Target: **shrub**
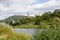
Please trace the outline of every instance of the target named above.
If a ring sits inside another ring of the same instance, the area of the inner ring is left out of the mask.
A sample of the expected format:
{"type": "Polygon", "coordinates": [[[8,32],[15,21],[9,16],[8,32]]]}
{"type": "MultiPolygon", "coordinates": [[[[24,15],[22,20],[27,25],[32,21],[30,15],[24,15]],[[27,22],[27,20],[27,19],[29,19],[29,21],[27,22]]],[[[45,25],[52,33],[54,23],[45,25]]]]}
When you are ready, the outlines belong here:
{"type": "Polygon", "coordinates": [[[34,36],[34,40],[60,40],[60,31],[55,29],[41,29],[43,30],[39,29],[36,29],[35,35],[34,36]]]}

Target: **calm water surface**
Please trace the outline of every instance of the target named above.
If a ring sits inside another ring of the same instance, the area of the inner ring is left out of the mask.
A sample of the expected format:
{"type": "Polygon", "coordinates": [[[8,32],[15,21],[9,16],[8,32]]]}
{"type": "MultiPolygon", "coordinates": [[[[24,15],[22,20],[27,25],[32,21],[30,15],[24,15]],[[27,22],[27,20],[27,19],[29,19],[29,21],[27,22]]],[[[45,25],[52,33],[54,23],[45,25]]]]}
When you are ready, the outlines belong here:
{"type": "Polygon", "coordinates": [[[35,30],[36,29],[24,29],[18,28],[14,28],[13,30],[18,33],[21,33],[25,34],[26,33],[32,36],[33,34],[34,36],[35,30]]]}

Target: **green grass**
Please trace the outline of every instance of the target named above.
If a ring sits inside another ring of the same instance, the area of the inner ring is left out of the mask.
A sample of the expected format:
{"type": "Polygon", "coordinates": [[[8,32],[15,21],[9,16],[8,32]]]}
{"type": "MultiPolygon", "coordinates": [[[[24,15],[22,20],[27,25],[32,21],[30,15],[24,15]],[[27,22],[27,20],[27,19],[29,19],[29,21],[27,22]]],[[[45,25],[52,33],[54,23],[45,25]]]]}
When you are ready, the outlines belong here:
{"type": "Polygon", "coordinates": [[[38,28],[38,26],[37,25],[29,24],[21,24],[23,25],[15,26],[13,27],[15,28],[38,28]]]}
{"type": "Polygon", "coordinates": [[[8,35],[6,39],[4,38],[0,38],[0,40],[31,40],[31,36],[28,34],[17,33],[12,30],[14,28],[10,28],[10,26],[5,25],[7,24],[1,24],[0,22],[0,36],[3,35],[8,35]]]}

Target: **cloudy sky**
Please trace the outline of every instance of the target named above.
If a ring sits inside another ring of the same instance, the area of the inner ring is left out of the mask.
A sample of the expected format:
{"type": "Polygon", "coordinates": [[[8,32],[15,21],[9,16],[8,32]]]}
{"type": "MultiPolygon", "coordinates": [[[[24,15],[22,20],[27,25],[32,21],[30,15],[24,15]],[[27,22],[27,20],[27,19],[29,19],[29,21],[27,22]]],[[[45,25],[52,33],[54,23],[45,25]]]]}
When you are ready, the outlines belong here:
{"type": "Polygon", "coordinates": [[[0,20],[8,17],[14,15],[27,15],[27,14],[29,10],[30,15],[35,15],[36,13],[48,11],[52,11],[56,9],[59,9],[60,7],[60,0],[0,0],[0,20]]]}

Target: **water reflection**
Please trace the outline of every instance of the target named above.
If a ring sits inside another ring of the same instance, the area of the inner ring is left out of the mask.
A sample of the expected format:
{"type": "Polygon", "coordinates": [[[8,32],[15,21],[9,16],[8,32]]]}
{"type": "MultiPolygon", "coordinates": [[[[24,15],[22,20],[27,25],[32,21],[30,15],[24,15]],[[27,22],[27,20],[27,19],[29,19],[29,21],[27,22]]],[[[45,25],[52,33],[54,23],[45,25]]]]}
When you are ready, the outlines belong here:
{"type": "Polygon", "coordinates": [[[34,36],[35,29],[26,29],[14,28],[13,30],[18,33],[22,33],[25,34],[26,33],[32,36],[33,34],[34,36]]]}

